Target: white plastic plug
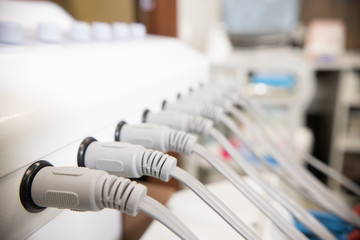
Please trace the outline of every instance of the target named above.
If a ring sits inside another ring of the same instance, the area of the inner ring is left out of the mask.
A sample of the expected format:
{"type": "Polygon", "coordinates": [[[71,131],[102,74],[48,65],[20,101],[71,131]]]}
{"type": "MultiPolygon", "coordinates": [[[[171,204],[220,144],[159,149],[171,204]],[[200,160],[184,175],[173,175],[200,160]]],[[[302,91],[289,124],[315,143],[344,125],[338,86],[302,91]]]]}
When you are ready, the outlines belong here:
{"type": "Polygon", "coordinates": [[[123,141],[135,144],[141,145],[147,148],[154,149],[164,152],[169,152],[169,151],[181,153],[188,155],[192,153],[193,149],[197,142],[197,137],[191,134],[169,128],[170,127],[154,124],[150,124],[128,125],[123,121],[118,124],[115,133],[115,141],[123,141]]]}
{"type": "Polygon", "coordinates": [[[108,41],[112,39],[112,31],[111,27],[109,23],[101,22],[93,22],[92,25],[92,29],[93,39],[96,41],[108,41]]]}
{"type": "Polygon", "coordinates": [[[78,153],[78,164],[91,168],[104,170],[112,174],[121,176],[138,178],[144,175],[152,176],[167,182],[172,177],[173,177],[186,185],[193,191],[226,221],[238,232],[247,239],[259,239],[256,234],[251,231],[240,219],[196,179],[186,172],[176,166],[177,159],[161,152],[147,149],[141,146],[123,142],[101,143],[97,142],[94,138],[88,137],[80,145],[78,153]]]}
{"type": "Polygon", "coordinates": [[[131,36],[130,25],[126,23],[122,22],[116,22],[112,23],[113,34],[115,39],[120,40],[128,40],[131,36]]]}
{"type": "Polygon", "coordinates": [[[98,211],[104,208],[113,208],[134,216],[139,212],[139,205],[146,195],[147,189],[145,186],[121,177],[117,177],[110,175],[104,171],[85,168],[73,167],[51,167],[47,166],[38,171],[32,182],[31,189],[31,197],[34,204],[40,207],[51,207],[63,209],[68,209],[82,211],[98,211]]]}
{"type": "Polygon", "coordinates": [[[220,92],[216,92],[210,91],[209,90],[205,88],[206,89],[201,89],[188,95],[181,99],[183,101],[200,102],[208,104],[213,104],[222,108],[226,111],[227,111],[231,108],[233,104],[232,101],[225,97],[220,94],[220,92]]]}
{"type": "Polygon", "coordinates": [[[7,22],[1,21],[0,24],[0,43],[11,44],[22,44],[23,42],[24,36],[22,27],[20,24],[13,22],[7,22]]]}
{"type": "Polygon", "coordinates": [[[91,26],[87,22],[83,22],[77,21],[73,23],[73,24],[70,31],[70,37],[73,41],[78,42],[87,42],[91,40],[91,26]]]}
{"type": "Polygon", "coordinates": [[[133,216],[137,215],[139,211],[142,211],[160,222],[167,227],[182,239],[194,240],[198,238],[174,215],[165,207],[157,201],[146,195],[147,191],[146,187],[128,179],[121,177],[110,175],[104,171],[85,168],[73,167],[53,167],[49,162],[41,160],[31,165],[26,171],[22,179],[20,186],[20,200],[25,209],[33,213],[39,212],[48,207],[81,211],[98,211],[107,208],[115,209],[133,216]]]}
{"type": "Polygon", "coordinates": [[[161,152],[148,149],[146,149],[142,146],[123,142],[114,142],[102,143],[97,141],[93,138],[86,138],[79,147],[78,162],[80,166],[103,170],[115,175],[124,177],[139,178],[145,175],[154,177],[167,182],[171,177],[171,173],[176,166],[177,162],[177,159],[161,152]]]}
{"type": "Polygon", "coordinates": [[[45,22],[43,22],[38,24],[37,32],[37,36],[40,41],[48,43],[57,43],[61,42],[62,38],[62,33],[60,28],[57,24],[45,22]]]}
{"type": "Polygon", "coordinates": [[[130,24],[130,30],[132,39],[137,40],[141,40],[146,38],[146,26],[144,24],[140,23],[135,23],[135,22],[130,24]]]}
{"type": "Polygon", "coordinates": [[[142,123],[148,123],[164,125],[174,129],[180,130],[186,132],[202,135],[207,135],[213,127],[214,123],[210,120],[202,117],[190,115],[185,113],[165,111],[160,112],[156,113],[150,112],[149,110],[145,110],[142,117],[142,123]]]}
{"type": "Polygon", "coordinates": [[[184,100],[184,101],[181,100],[175,103],[167,103],[165,100],[162,105],[164,110],[178,112],[182,112],[210,119],[215,122],[218,122],[223,115],[225,111],[221,108],[212,104],[208,104],[199,102],[189,101],[184,100]]]}
{"type": "Polygon", "coordinates": [[[232,102],[237,102],[239,98],[241,95],[240,89],[234,84],[223,84],[211,83],[204,86],[204,90],[217,94],[216,93],[220,96],[229,100],[232,102]]]}

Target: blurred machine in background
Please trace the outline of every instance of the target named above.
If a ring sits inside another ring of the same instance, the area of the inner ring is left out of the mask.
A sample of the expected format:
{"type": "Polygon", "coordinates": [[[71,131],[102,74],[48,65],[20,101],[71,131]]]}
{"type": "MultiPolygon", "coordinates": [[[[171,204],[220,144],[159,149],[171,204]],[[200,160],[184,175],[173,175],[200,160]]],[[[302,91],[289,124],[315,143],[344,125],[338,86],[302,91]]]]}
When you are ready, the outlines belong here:
{"type": "MultiPolygon", "coordinates": [[[[119,119],[138,123],[145,108],[155,111],[160,110],[162,100],[174,101],[208,82],[229,83],[239,87],[243,98],[252,100],[265,110],[264,122],[274,122],[281,127],[285,147],[295,147],[305,154],[313,150],[314,155],[354,180],[360,179],[358,169],[360,142],[359,126],[360,58],[355,54],[346,54],[342,51],[346,38],[334,56],[315,56],[312,63],[305,58],[302,49],[286,46],[269,48],[264,46],[284,44],[300,46],[303,42],[293,42],[291,36],[299,18],[299,1],[271,1],[277,6],[275,12],[269,12],[267,2],[212,0],[205,11],[203,2],[183,0],[116,1],[110,0],[105,3],[90,1],[86,12],[82,1],[58,1],[69,13],[54,3],[25,1],[0,1],[0,147],[0,189],[3,193],[0,198],[0,239],[82,239],[119,238],[124,235],[124,220],[119,212],[109,210],[93,213],[86,213],[48,209],[38,214],[26,212],[19,200],[19,185],[24,172],[31,163],[41,159],[46,159],[56,166],[77,166],[76,158],[80,142],[89,135],[106,142],[114,141],[114,131],[119,119]],[[224,19],[227,27],[218,24],[205,45],[205,36],[220,18],[220,7],[224,7],[224,19]],[[177,39],[150,35],[146,33],[175,36],[208,53],[210,59],[177,39]],[[105,14],[96,14],[97,6],[105,9],[105,14]],[[239,21],[238,15],[255,21],[239,21]],[[234,48],[231,41],[246,47],[234,48]]],[[[174,193],[169,202],[169,208],[190,225],[202,236],[238,238],[223,221],[219,224],[216,218],[185,190],[174,193]],[[193,203],[190,207],[180,202],[193,203]]],[[[241,195],[233,191],[226,182],[217,182],[208,185],[215,193],[265,239],[279,239],[283,237],[270,221],[241,195]]],[[[185,158],[183,167],[205,182],[220,179],[218,175],[211,179],[203,176],[213,174],[208,165],[194,163],[192,158],[185,158]]],[[[143,236],[144,239],[162,238],[167,239],[174,235],[155,222],[143,236]]],[[[259,169],[265,180],[277,187],[283,188],[277,177],[259,169]]],[[[227,162],[225,150],[209,141],[206,146],[227,162]]],[[[280,214],[291,222],[291,216],[280,207],[280,214]]],[[[251,185],[251,179],[244,177],[255,191],[262,191],[251,185]]],[[[341,190],[339,184],[333,184],[334,189],[341,190]]],[[[302,1],[302,6],[309,5],[309,1],[302,1]]],[[[295,158],[301,164],[306,164],[299,158],[295,158]]],[[[131,226],[138,231],[136,223],[131,226]]]]}

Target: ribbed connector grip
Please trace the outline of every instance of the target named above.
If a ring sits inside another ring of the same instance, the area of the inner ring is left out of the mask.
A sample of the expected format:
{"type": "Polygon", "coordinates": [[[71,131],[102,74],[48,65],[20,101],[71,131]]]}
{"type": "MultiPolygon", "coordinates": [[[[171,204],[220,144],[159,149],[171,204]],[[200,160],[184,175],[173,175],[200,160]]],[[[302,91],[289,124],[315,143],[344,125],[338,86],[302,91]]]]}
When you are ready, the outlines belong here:
{"type": "Polygon", "coordinates": [[[193,139],[194,141],[193,135],[191,135],[185,132],[174,130],[170,130],[167,139],[166,144],[165,142],[166,146],[167,151],[168,151],[185,154],[190,154],[189,148],[190,149],[192,150],[194,143],[193,139]]]}
{"type": "Polygon", "coordinates": [[[233,101],[225,98],[223,97],[217,97],[213,99],[212,103],[216,105],[217,106],[221,107],[225,112],[228,112],[231,108],[233,105],[233,101]]]}
{"type": "MultiPolygon", "coordinates": [[[[137,178],[145,175],[154,177],[164,181],[169,181],[171,177],[170,172],[176,167],[177,159],[162,152],[146,149],[142,146],[123,142],[116,142],[102,143],[97,141],[93,141],[86,147],[84,154],[84,165],[90,168],[104,170],[111,174],[124,177],[137,178]]],[[[83,142],[87,142],[86,138],[83,142]]],[[[80,152],[81,147],[79,149],[80,152]]]]}
{"type": "Polygon", "coordinates": [[[191,134],[190,134],[172,129],[166,126],[154,124],[148,124],[130,125],[126,124],[121,127],[121,132],[117,134],[120,138],[119,137],[120,141],[128,142],[134,144],[138,144],[143,146],[147,148],[158,150],[163,152],[167,152],[171,151],[188,155],[192,153],[193,149],[197,142],[197,137],[191,134]]]}
{"type": "Polygon", "coordinates": [[[143,175],[151,176],[167,182],[168,181],[170,180],[171,176],[171,172],[176,166],[177,161],[175,158],[161,152],[147,149],[142,156],[141,161],[141,167],[143,175]]]}
{"type": "Polygon", "coordinates": [[[223,109],[212,104],[201,103],[201,102],[188,101],[184,100],[186,101],[179,101],[175,103],[168,103],[164,106],[164,110],[170,111],[181,112],[182,112],[202,117],[207,118],[215,122],[219,121],[224,112],[223,113],[223,109]]]}
{"type": "Polygon", "coordinates": [[[135,216],[139,210],[139,205],[146,195],[147,190],[145,186],[136,183],[124,178],[110,175],[104,171],[85,168],[73,167],[44,167],[35,175],[31,188],[31,194],[33,202],[38,206],[43,207],[50,207],[64,209],[70,209],[80,211],[98,211],[104,208],[111,208],[120,210],[125,213],[135,216]]]}
{"type": "Polygon", "coordinates": [[[225,95],[223,96],[220,91],[216,90],[217,91],[211,91],[204,89],[195,92],[181,99],[181,101],[188,101],[193,103],[195,102],[199,102],[205,104],[213,104],[220,107],[224,110],[227,111],[231,108],[232,104],[232,101],[225,95]]]}
{"type": "Polygon", "coordinates": [[[146,187],[133,181],[120,177],[109,175],[105,179],[101,187],[101,196],[100,201],[102,206],[106,208],[110,208],[119,210],[132,216],[136,216],[139,211],[139,205],[142,201],[146,195],[147,191],[146,187]]]}
{"type": "Polygon", "coordinates": [[[201,116],[212,120],[216,122],[219,121],[221,116],[222,116],[223,112],[223,111],[221,108],[211,104],[202,104],[201,110],[199,114],[201,116]]]}
{"type": "Polygon", "coordinates": [[[213,123],[211,120],[196,116],[190,116],[188,120],[188,130],[187,132],[193,133],[201,135],[207,135],[212,127],[213,127],[213,123]]]}
{"type": "Polygon", "coordinates": [[[157,113],[153,113],[147,110],[143,113],[143,122],[163,125],[179,130],[191,133],[202,135],[207,135],[213,126],[213,122],[211,120],[198,116],[194,116],[189,114],[178,112],[163,111],[157,113]]]}

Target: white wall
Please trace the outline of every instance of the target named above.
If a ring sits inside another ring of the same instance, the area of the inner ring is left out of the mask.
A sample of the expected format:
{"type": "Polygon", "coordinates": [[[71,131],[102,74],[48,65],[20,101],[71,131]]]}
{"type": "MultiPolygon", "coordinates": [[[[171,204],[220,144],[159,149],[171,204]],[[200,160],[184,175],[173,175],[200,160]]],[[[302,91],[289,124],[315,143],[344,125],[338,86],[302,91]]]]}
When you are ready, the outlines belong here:
{"type": "Polygon", "coordinates": [[[178,0],[177,2],[178,30],[178,34],[179,38],[194,47],[202,51],[206,50],[205,49],[206,37],[209,29],[216,25],[221,20],[222,6],[221,7],[222,0],[178,0]]]}

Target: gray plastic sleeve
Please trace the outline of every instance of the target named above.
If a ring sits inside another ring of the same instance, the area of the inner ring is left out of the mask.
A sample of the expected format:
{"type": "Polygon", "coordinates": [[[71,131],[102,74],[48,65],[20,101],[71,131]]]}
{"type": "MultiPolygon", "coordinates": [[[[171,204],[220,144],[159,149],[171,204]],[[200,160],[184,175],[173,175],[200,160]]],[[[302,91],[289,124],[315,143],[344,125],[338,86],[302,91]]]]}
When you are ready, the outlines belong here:
{"type": "Polygon", "coordinates": [[[113,208],[134,216],[139,212],[139,205],[146,195],[147,191],[146,187],[142,185],[124,178],[112,176],[103,171],[76,167],[45,167],[38,172],[33,181],[31,191],[32,199],[36,205],[43,207],[51,207],[65,209],[69,209],[81,211],[98,211],[104,208],[113,208]]]}
{"type": "Polygon", "coordinates": [[[143,146],[147,148],[158,150],[163,152],[167,152],[171,151],[188,155],[192,153],[194,147],[197,142],[197,137],[193,135],[180,131],[174,130],[168,127],[160,125],[154,124],[149,124],[131,125],[126,124],[122,128],[120,135],[120,140],[134,144],[138,144],[143,146]]]}
{"type": "Polygon", "coordinates": [[[138,178],[145,175],[154,177],[164,181],[169,181],[171,177],[170,174],[177,164],[177,159],[161,152],[148,149],[146,149],[142,146],[132,144],[123,142],[112,142],[108,143],[92,142],[88,147],[85,154],[85,166],[94,169],[100,169],[115,175],[125,177],[138,178]]]}
{"type": "Polygon", "coordinates": [[[183,98],[182,97],[182,101],[189,101],[193,102],[195,101],[207,104],[213,104],[220,107],[226,111],[229,111],[233,104],[233,102],[229,99],[227,95],[222,95],[221,92],[213,92],[205,89],[203,90],[197,91],[183,98]]]}
{"type": "Polygon", "coordinates": [[[147,115],[147,122],[152,123],[164,125],[175,129],[183,131],[197,134],[202,135],[207,135],[213,126],[213,122],[211,120],[203,118],[204,117],[195,116],[184,113],[179,112],[163,111],[164,112],[155,113],[149,112],[147,115]]]}
{"type": "Polygon", "coordinates": [[[141,160],[145,150],[144,146],[136,145],[124,142],[112,142],[106,143],[96,142],[92,142],[86,150],[85,154],[84,163],[86,167],[93,169],[99,169],[115,175],[125,177],[138,178],[142,176],[143,174],[141,170],[141,160]]]}
{"type": "Polygon", "coordinates": [[[207,118],[215,122],[219,121],[221,117],[224,113],[223,109],[219,107],[212,104],[209,104],[191,101],[188,101],[184,100],[186,101],[181,101],[174,103],[169,103],[165,105],[165,110],[179,112],[183,112],[198,116],[203,116],[201,117],[207,118]]]}

